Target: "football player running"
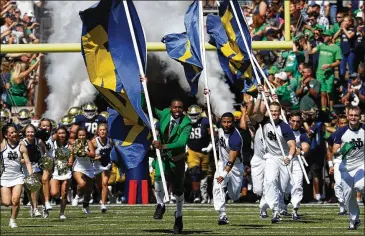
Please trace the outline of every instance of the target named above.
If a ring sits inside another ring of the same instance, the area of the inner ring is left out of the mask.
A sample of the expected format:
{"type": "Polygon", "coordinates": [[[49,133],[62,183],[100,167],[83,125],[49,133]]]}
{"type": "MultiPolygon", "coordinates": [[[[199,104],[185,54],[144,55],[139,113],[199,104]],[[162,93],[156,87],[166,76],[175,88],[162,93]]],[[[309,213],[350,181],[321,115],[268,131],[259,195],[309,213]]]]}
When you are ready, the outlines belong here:
{"type": "Polygon", "coordinates": [[[226,193],[223,189],[227,186],[227,191],[230,199],[237,200],[240,196],[244,170],[243,161],[241,152],[243,143],[242,138],[238,130],[234,126],[234,115],[229,112],[222,114],[220,122],[220,127],[218,127],[218,135],[219,155],[220,159],[218,162],[218,172],[217,170],[214,176],[213,191],[213,199],[215,210],[220,214],[218,222],[219,225],[225,225],[229,223],[226,213],[226,198],[225,200],[226,193]]]}
{"type": "Polygon", "coordinates": [[[209,162],[209,153],[212,149],[212,145],[210,141],[209,130],[209,120],[205,117],[201,117],[202,110],[198,105],[193,105],[188,108],[187,115],[191,119],[192,123],[192,128],[188,142],[187,147],[187,160],[188,168],[190,172],[192,180],[192,188],[194,199],[194,203],[200,202],[200,197],[202,197],[204,202],[207,202],[209,197],[207,190],[207,184],[204,184],[207,180],[207,174],[209,162]],[[203,184],[201,186],[200,183],[202,180],[203,184]]]}
{"type": "Polygon", "coordinates": [[[356,106],[351,106],[348,110],[349,125],[347,125],[336,132],[334,141],[333,152],[335,155],[335,162],[340,161],[339,170],[341,173],[341,178],[342,180],[341,185],[343,190],[345,201],[344,201],[349,213],[350,223],[349,230],[356,230],[360,225],[360,210],[356,198],[357,191],[364,193],[364,154],[365,125],[360,123],[360,108],[356,106]]]}
{"type": "Polygon", "coordinates": [[[101,123],[107,123],[107,121],[104,116],[98,115],[97,112],[97,108],[95,104],[91,102],[90,102],[83,104],[82,109],[83,113],[75,116],[74,123],[78,125],[82,128],[85,128],[87,132],[87,139],[90,140],[94,137],[97,131],[98,125],[101,123]]]}

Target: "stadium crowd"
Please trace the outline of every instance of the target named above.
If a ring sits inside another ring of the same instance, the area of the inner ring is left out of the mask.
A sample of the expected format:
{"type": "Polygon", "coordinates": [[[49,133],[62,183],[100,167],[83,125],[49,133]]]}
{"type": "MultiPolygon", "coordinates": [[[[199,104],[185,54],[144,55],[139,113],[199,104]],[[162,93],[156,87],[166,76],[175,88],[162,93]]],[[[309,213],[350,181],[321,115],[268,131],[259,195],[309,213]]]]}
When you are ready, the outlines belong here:
{"type": "MultiPolygon", "coordinates": [[[[311,184],[304,184],[304,197],[302,202],[323,203],[337,203],[334,187],[335,183],[333,167],[330,136],[340,127],[348,124],[347,108],[351,106],[361,107],[361,122],[365,125],[365,50],[364,37],[365,7],[362,1],[290,1],[291,35],[294,41],[292,50],[267,50],[255,51],[255,55],[268,80],[265,86],[256,86],[256,90],[244,93],[243,99],[234,114],[236,128],[240,131],[243,141],[244,181],[242,185],[241,198],[235,202],[255,202],[260,199],[253,191],[251,173],[251,160],[254,154],[255,136],[260,118],[266,114],[259,113],[264,100],[256,91],[266,91],[265,96],[271,100],[278,100],[282,106],[288,119],[294,116],[299,118],[300,128],[304,130],[310,141],[310,152],[305,156],[309,165],[306,169],[311,184]]],[[[86,145],[100,158],[91,162],[90,173],[86,179],[74,174],[71,183],[62,188],[61,198],[58,190],[53,190],[64,184],[60,178],[56,185],[49,179],[54,178],[56,170],[47,170],[48,174],[38,168],[43,187],[39,192],[44,198],[43,216],[47,217],[52,205],[61,202],[65,207],[66,201],[75,206],[82,201],[84,213],[89,214],[88,203],[100,203],[102,212],[106,211],[107,202],[123,203],[123,183],[125,176],[121,176],[116,165],[111,163],[106,154],[100,155],[100,141],[112,146],[107,137],[107,129],[102,124],[107,123],[108,113],[104,111],[97,113],[97,107],[92,103],[84,104],[81,108],[73,107],[58,121],[34,117],[28,109],[21,109],[15,114],[11,114],[11,107],[34,106],[34,94],[39,74],[38,70],[42,54],[8,54],[2,56],[1,67],[1,124],[4,128],[6,123],[14,123],[19,133],[18,139],[31,139],[35,137],[45,144],[44,150],[37,144],[42,153],[52,150],[50,142],[59,141],[68,132],[68,140],[61,141],[71,145],[86,134],[89,141],[86,145]],[[106,158],[106,162],[100,167],[102,158],[106,158]]],[[[196,124],[201,124],[200,128],[194,126],[187,145],[185,175],[185,201],[197,203],[209,203],[212,196],[214,163],[208,130],[207,122],[201,123],[206,116],[205,108],[194,105],[183,111],[196,124]]],[[[253,1],[241,1],[243,11],[251,28],[252,39],[256,41],[284,41],[284,23],[283,0],[255,0],[253,1]]],[[[32,11],[23,11],[21,2],[9,1],[1,1],[1,15],[3,20],[1,28],[1,44],[39,43],[35,29],[38,25],[32,11]]],[[[23,204],[32,204],[31,216],[42,216],[37,209],[38,198],[23,193],[23,204]]],[[[31,157],[35,152],[29,151],[32,146],[25,143],[33,166],[41,161],[41,156],[31,157]]],[[[152,164],[154,157],[150,156],[151,183],[153,183],[154,169],[152,164]]],[[[206,1],[206,9],[214,9],[212,1],[206,1]]],[[[358,192],[357,197],[358,203],[362,204],[362,196],[358,192]]],[[[152,193],[150,202],[156,201],[152,193]]],[[[62,211],[59,217],[65,217],[62,211]]],[[[34,1],[36,5],[42,1],[34,1]]],[[[74,165],[73,171],[78,172],[74,165]]],[[[172,202],[175,196],[171,195],[172,202]]]]}

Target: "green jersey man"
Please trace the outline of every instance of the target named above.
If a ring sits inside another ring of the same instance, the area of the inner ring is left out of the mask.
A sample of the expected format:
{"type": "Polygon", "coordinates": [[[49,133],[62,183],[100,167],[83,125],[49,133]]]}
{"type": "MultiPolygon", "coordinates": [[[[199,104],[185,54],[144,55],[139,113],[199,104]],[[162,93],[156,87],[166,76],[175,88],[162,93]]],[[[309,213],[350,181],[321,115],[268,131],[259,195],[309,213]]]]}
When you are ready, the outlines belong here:
{"type": "Polygon", "coordinates": [[[310,43],[308,43],[308,53],[310,54],[319,53],[319,58],[318,67],[316,73],[316,78],[321,84],[321,102],[322,110],[326,111],[328,105],[332,116],[336,115],[333,110],[333,96],[334,72],[334,68],[340,65],[340,61],[342,60],[342,55],[341,48],[335,44],[332,43],[332,31],[327,30],[321,34],[324,36],[324,43],[319,45],[312,49],[310,43]]]}

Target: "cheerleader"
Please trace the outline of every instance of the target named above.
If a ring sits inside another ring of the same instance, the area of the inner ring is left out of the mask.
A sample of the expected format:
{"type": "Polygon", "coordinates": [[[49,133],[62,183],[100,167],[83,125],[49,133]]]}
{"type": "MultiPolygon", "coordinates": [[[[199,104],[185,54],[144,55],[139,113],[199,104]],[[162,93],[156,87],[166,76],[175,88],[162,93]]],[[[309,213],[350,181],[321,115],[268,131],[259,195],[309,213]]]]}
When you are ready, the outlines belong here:
{"type": "Polygon", "coordinates": [[[61,220],[65,220],[66,218],[65,214],[64,214],[67,202],[67,195],[70,182],[72,177],[71,168],[73,164],[74,160],[72,149],[72,145],[68,145],[68,133],[65,127],[59,127],[56,131],[56,139],[53,144],[54,148],[53,156],[55,157],[55,165],[51,180],[50,181],[51,190],[50,192],[52,197],[59,197],[61,191],[61,198],[59,218],[61,220]],[[63,160],[58,156],[61,152],[70,157],[63,157],[63,160]],[[67,150],[60,150],[63,148],[67,150]]]}
{"type": "MultiPolygon", "coordinates": [[[[41,139],[45,143],[46,149],[46,151],[48,155],[53,157],[53,142],[55,138],[55,135],[52,135],[51,130],[52,132],[52,124],[50,120],[46,118],[42,118],[40,122],[40,128],[37,132],[37,137],[41,139]]],[[[44,197],[45,205],[44,204],[43,218],[47,218],[49,214],[49,211],[52,210],[52,206],[50,203],[50,196],[49,192],[50,188],[49,183],[51,177],[52,171],[47,170],[43,170],[42,179],[42,189],[44,197]]]]}
{"type": "Polygon", "coordinates": [[[112,146],[112,140],[106,136],[108,135],[107,131],[107,125],[104,123],[100,123],[97,129],[97,135],[99,136],[93,138],[92,143],[95,150],[95,157],[93,165],[94,167],[95,180],[95,184],[101,198],[101,212],[104,213],[106,212],[106,205],[108,193],[108,180],[109,182],[111,164],[110,157],[110,153],[112,146]]]}
{"type": "MultiPolygon", "coordinates": [[[[92,160],[95,156],[94,147],[91,141],[86,139],[86,135],[87,133],[85,128],[80,127],[77,132],[77,138],[73,145],[73,154],[75,158],[73,169],[73,176],[77,183],[81,194],[84,196],[83,203],[83,209],[82,211],[86,214],[90,214],[89,205],[91,189],[92,189],[92,180],[94,177],[94,169],[93,165],[92,160]]],[[[78,201],[79,197],[80,196],[76,195],[74,200],[78,201]]]]}
{"type": "MultiPolygon", "coordinates": [[[[22,144],[26,147],[31,165],[33,174],[40,180],[40,174],[41,170],[39,167],[38,163],[41,157],[42,157],[42,153],[45,153],[46,148],[44,143],[39,139],[35,138],[36,128],[32,124],[28,124],[24,129],[25,138],[22,140],[22,144]]],[[[31,201],[31,209],[30,211],[31,217],[38,217],[42,215],[37,208],[38,200],[38,196],[39,196],[37,192],[30,192],[30,189],[25,188],[26,194],[27,192],[28,197],[31,201]]],[[[23,172],[26,178],[29,175],[26,168],[24,164],[24,159],[21,160],[22,164],[23,172]]]]}
{"type": "Polygon", "coordinates": [[[9,223],[9,227],[14,228],[18,227],[15,221],[18,214],[20,206],[20,199],[22,191],[22,187],[24,182],[24,175],[21,170],[21,159],[23,158],[27,169],[29,174],[32,175],[32,168],[29,159],[27,150],[24,144],[20,143],[18,139],[18,135],[19,135],[15,126],[11,124],[7,124],[2,129],[2,134],[4,138],[5,136],[5,141],[1,143],[0,148],[0,152],[2,161],[1,174],[0,180],[1,186],[1,196],[2,204],[6,206],[11,206],[11,215],[9,223]]]}

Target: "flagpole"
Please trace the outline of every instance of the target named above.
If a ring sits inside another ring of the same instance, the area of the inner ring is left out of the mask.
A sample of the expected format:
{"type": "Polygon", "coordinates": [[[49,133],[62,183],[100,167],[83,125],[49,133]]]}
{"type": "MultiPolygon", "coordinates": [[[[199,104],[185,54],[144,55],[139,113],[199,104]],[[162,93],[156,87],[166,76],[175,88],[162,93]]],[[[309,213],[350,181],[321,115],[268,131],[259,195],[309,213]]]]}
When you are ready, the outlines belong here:
{"type": "MultiPolygon", "coordinates": [[[[143,77],[145,76],[137,44],[135,34],[130,15],[128,6],[127,1],[123,0],[123,4],[125,9],[127,19],[133,43],[133,45],[136,56],[139,69],[140,76],[143,77]]],[[[142,81],[142,84],[145,95],[148,112],[151,128],[154,141],[155,140],[157,140],[157,136],[154,124],[151,105],[146,81],[142,81]]],[[[156,149],[156,153],[159,167],[162,181],[163,187],[165,194],[164,202],[168,202],[169,200],[169,196],[165,177],[162,163],[161,154],[159,149],[156,149]]]]}
{"type": "MultiPolygon", "coordinates": [[[[232,0],[229,0],[230,4],[231,7],[242,37],[244,43],[248,53],[252,67],[254,71],[256,77],[259,84],[262,84],[257,72],[256,67],[252,58],[253,57],[251,49],[249,49],[248,44],[242,29],[238,16],[233,3],[232,0]]],[[[271,113],[270,110],[265,94],[263,92],[262,97],[264,98],[264,102],[268,112],[271,124],[273,127],[276,136],[279,137],[278,132],[271,113]]],[[[277,139],[283,157],[280,159],[284,160],[285,154],[283,147],[279,138],[277,139]]],[[[293,183],[294,185],[294,179],[288,165],[286,165],[286,168],[293,183]]],[[[244,18],[245,21],[245,18],[243,14],[242,14],[244,18]]]]}
{"type": "MultiPolygon", "coordinates": [[[[216,148],[214,135],[214,131],[212,119],[212,115],[210,101],[209,89],[207,75],[206,71],[207,69],[204,42],[205,44],[204,35],[204,30],[203,11],[202,0],[197,0],[199,5],[199,13],[200,45],[201,55],[203,67],[204,68],[202,72],[204,77],[205,85],[205,90],[206,88],[208,92],[209,93],[205,95],[207,103],[208,116],[210,129],[210,134],[213,146],[213,153],[215,164],[216,169],[218,176],[222,176],[220,174],[221,172],[219,168],[218,163],[216,148]]],[[[220,191],[221,199],[224,200],[223,189],[221,184],[219,184],[220,188],[220,191]]]]}
{"type": "MultiPolygon", "coordinates": [[[[256,66],[259,70],[259,71],[264,79],[264,80],[267,84],[271,93],[271,94],[275,94],[275,92],[273,88],[267,78],[265,74],[262,70],[260,66],[255,57],[253,57],[253,60],[256,65],[256,66]]],[[[285,115],[284,111],[281,107],[281,115],[283,120],[284,120],[287,124],[288,122],[285,115]]],[[[277,100],[276,98],[275,101],[279,102],[278,98],[277,100]]]]}

